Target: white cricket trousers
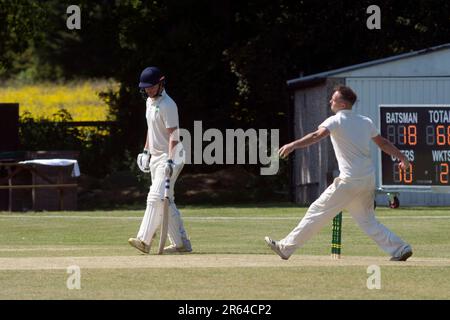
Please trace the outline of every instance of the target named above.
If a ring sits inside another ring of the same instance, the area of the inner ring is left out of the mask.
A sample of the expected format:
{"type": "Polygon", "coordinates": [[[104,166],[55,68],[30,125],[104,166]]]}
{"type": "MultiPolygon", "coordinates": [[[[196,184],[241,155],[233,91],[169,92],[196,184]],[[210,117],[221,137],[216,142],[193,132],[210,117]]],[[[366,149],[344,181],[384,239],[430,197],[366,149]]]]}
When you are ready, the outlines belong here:
{"type": "MultiPolygon", "coordinates": [[[[147,198],[147,204],[146,209],[137,237],[145,243],[150,245],[156,231],[161,224],[162,218],[165,181],[165,168],[168,157],[165,153],[159,156],[152,156],[150,162],[150,167],[152,182],[147,198]]],[[[185,163],[177,163],[174,168],[172,176],[170,180],[169,199],[169,209],[168,236],[170,243],[178,247],[186,246],[190,246],[186,232],[183,225],[181,215],[174,202],[174,185],[185,163]]]]}
{"type": "Polygon", "coordinates": [[[282,252],[289,257],[296,249],[301,247],[327,223],[343,210],[347,209],[359,226],[368,236],[374,240],[381,249],[392,256],[398,256],[408,244],[406,243],[381,223],[375,217],[374,205],[375,179],[373,174],[365,177],[356,179],[335,178],[333,182],[309,208],[297,227],[292,230],[286,237],[279,242],[282,252]]]}

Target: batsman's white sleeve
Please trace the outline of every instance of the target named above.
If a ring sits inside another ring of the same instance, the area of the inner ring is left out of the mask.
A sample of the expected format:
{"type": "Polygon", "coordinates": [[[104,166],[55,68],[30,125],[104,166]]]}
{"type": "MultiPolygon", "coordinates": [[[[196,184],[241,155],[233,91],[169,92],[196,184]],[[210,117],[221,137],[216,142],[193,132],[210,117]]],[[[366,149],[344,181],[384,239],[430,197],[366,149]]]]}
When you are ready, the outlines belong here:
{"type": "Polygon", "coordinates": [[[172,128],[179,127],[179,122],[177,105],[172,101],[167,101],[164,106],[161,110],[161,111],[163,118],[164,123],[166,128],[172,128]]]}

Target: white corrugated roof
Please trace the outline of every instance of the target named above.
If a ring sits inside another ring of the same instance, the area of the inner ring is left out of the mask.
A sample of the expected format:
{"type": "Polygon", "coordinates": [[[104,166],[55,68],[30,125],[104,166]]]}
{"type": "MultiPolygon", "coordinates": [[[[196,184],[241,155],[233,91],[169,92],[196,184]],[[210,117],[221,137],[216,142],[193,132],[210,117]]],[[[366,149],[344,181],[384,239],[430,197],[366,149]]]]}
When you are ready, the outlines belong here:
{"type": "Polygon", "coordinates": [[[313,84],[332,76],[338,76],[342,74],[360,69],[366,68],[399,60],[432,53],[442,50],[450,49],[450,43],[440,45],[416,51],[401,54],[385,58],[374,60],[367,62],[353,65],[324,72],[314,74],[289,80],[287,82],[288,87],[291,88],[307,86],[310,84],[313,84]]]}

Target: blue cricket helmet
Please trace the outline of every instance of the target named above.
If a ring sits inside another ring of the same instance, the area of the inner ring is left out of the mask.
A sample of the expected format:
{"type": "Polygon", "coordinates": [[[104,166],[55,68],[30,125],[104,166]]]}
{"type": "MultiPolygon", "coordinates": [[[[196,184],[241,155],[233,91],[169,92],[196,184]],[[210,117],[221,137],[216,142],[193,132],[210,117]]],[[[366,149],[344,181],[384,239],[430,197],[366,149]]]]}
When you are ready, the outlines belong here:
{"type": "Polygon", "coordinates": [[[161,72],[159,68],[155,67],[151,66],[153,67],[148,67],[143,70],[140,76],[139,88],[144,88],[151,87],[158,84],[165,79],[161,72]]]}

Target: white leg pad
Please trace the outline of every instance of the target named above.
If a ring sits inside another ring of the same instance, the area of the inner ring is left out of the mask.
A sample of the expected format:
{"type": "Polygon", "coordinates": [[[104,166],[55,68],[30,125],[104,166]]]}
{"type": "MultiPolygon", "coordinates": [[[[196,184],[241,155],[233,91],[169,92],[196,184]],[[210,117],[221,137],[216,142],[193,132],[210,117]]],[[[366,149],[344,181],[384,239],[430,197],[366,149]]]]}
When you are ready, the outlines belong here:
{"type": "MultiPolygon", "coordinates": [[[[160,199],[156,200],[148,199],[147,202],[147,207],[138,233],[137,238],[141,240],[145,243],[150,245],[154,235],[161,223],[163,207],[163,203],[160,199]]],[[[152,198],[150,194],[148,198],[152,198]]]]}
{"type": "Polygon", "coordinates": [[[174,202],[171,200],[169,207],[169,214],[168,235],[169,239],[172,245],[179,247],[184,246],[190,246],[187,241],[188,237],[184,227],[181,215],[174,202]]]}

